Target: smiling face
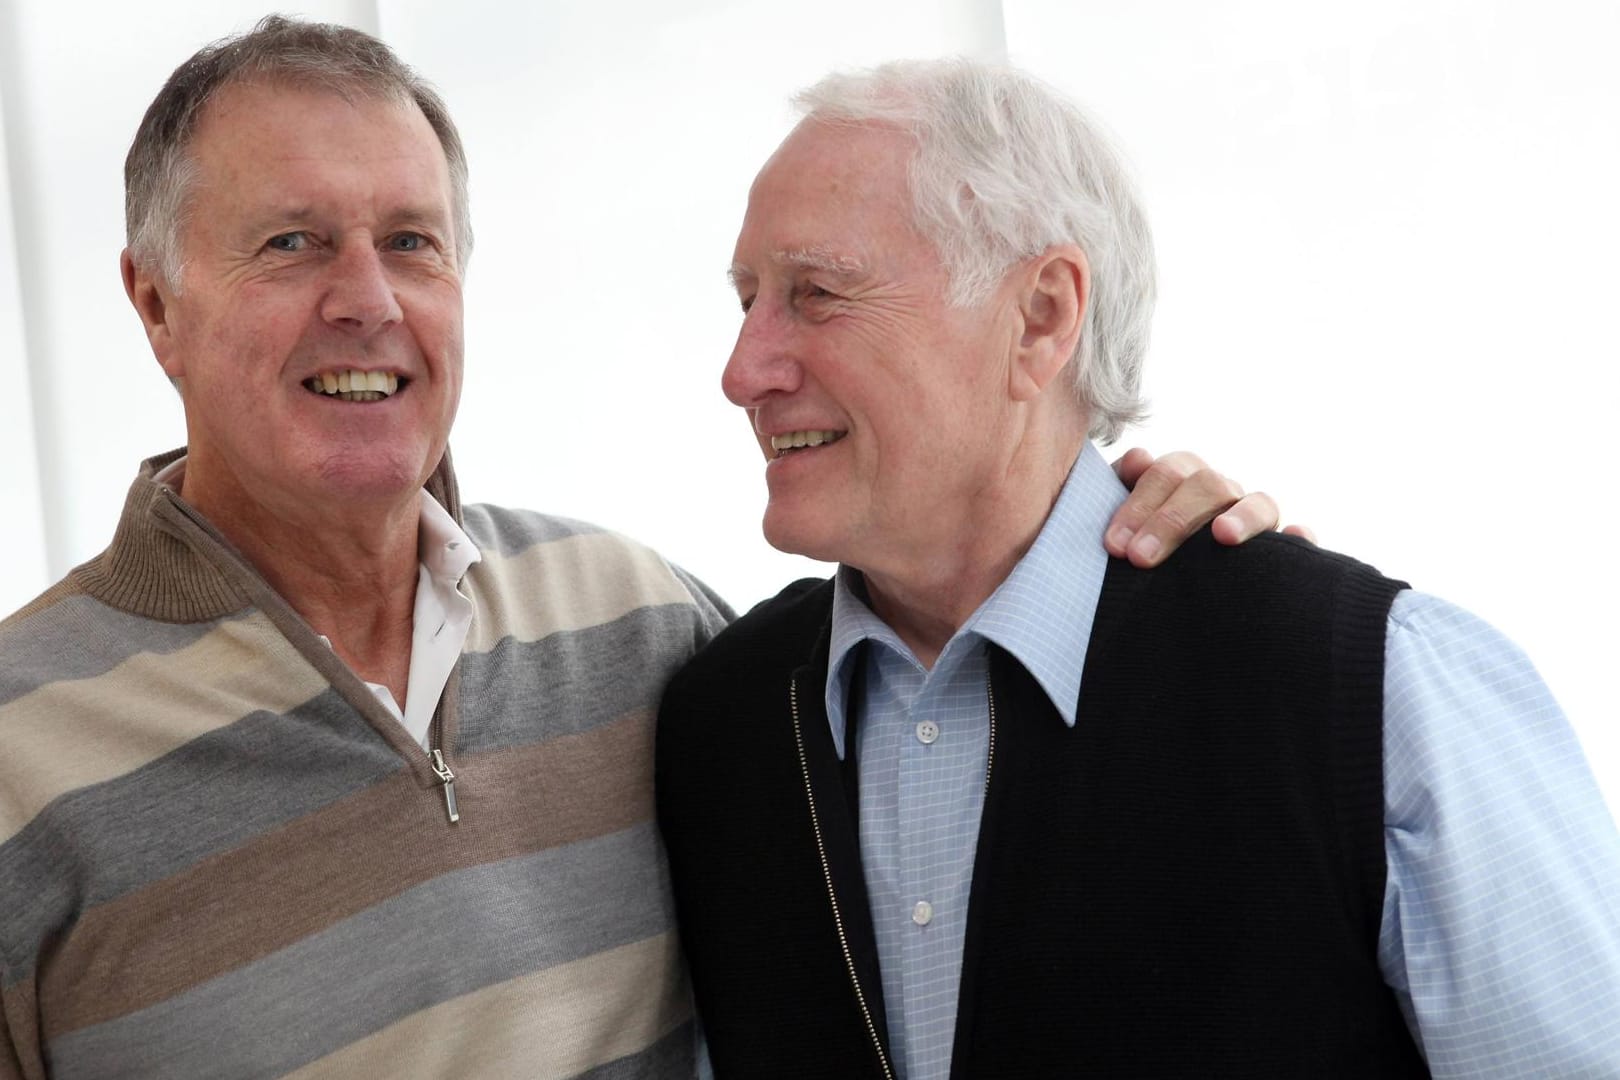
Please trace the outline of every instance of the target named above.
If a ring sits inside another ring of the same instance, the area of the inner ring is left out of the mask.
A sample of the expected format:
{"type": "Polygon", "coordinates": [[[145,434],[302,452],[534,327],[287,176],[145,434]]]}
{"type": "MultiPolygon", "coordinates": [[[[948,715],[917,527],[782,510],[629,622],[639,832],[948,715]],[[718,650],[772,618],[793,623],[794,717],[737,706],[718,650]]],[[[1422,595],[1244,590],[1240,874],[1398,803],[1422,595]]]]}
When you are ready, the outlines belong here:
{"type": "Polygon", "coordinates": [[[269,85],[238,84],[223,89],[206,109],[189,149],[195,169],[186,216],[182,286],[178,292],[126,264],[126,281],[162,367],[180,386],[187,422],[189,451],[183,494],[207,514],[229,517],[256,511],[291,520],[408,504],[442,456],[459,397],[462,375],[462,299],[448,170],[439,140],[413,104],[269,85]]]}
{"type": "Polygon", "coordinates": [[[1018,332],[1002,288],[983,305],[965,310],[947,306],[948,277],[933,245],[914,228],[906,173],[914,143],[897,130],[874,125],[829,125],[811,120],[799,125],[765,166],[753,185],[731,272],[746,314],[722,381],[729,400],[747,409],[765,457],[769,500],[763,525],[768,542],[783,550],[881,573],[923,556],[944,538],[970,531],[974,514],[1006,477],[1016,437],[1007,398],[1008,364],[1018,332]]]}

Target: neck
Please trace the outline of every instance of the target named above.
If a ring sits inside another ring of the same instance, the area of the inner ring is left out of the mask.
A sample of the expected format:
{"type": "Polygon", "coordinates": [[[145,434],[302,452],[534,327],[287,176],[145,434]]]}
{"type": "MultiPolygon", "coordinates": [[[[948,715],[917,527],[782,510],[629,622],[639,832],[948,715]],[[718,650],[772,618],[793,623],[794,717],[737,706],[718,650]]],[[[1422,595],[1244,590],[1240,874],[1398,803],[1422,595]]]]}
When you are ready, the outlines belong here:
{"type": "Polygon", "coordinates": [[[910,550],[889,566],[862,570],[872,608],[896,633],[930,670],[948,641],[1003,582],[1033,544],[1052,509],[1080,451],[1077,445],[1070,454],[1055,456],[1045,469],[1025,471],[1030,462],[1018,460],[997,483],[968,503],[968,511],[938,524],[939,541],[924,550],[910,550]]]}
{"type": "Polygon", "coordinates": [[[403,710],[409,669],[418,568],[419,494],[414,493],[379,512],[369,507],[364,514],[323,515],[267,507],[249,500],[218,500],[194,488],[187,477],[180,493],[236,547],[275,590],[317,632],[329,638],[334,651],[365,681],[387,685],[403,710]]]}

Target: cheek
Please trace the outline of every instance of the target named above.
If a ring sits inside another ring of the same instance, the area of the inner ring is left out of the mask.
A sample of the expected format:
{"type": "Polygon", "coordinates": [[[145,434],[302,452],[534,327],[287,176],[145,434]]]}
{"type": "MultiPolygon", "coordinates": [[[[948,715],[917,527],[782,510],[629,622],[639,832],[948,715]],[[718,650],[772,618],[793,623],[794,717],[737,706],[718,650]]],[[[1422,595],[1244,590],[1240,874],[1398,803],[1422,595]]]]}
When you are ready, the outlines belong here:
{"type": "Polygon", "coordinates": [[[915,385],[895,386],[881,420],[877,444],[885,472],[894,474],[900,483],[933,489],[949,483],[951,477],[971,468],[978,456],[993,442],[993,431],[987,426],[983,399],[971,396],[968,388],[928,383],[921,389],[915,385]]]}
{"type": "Polygon", "coordinates": [[[835,355],[843,356],[851,368],[858,363],[862,372],[886,371],[897,377],[916,377],[935,329],[887,310],[869,310],[856,317],[835,320],[828,326],[833,332],[835,355]]]}
{"type": "Polygon", "coordinates": [[[273,376],[283,360],[296,351],[309,334],[310,320],[283,307],[242,307],[226,312],[212,323],[204,341],[212,356],[221,359],[219,366],[244,374],[273,376]]]}
{"type": "Polygon", "coordinates": [[[407,326],[416,349],[434,377],[457,389],[462,381],[464,366],[464,337],[460,307],[442,306],[428,309],[418,309],[407,317],[407,326]]]}

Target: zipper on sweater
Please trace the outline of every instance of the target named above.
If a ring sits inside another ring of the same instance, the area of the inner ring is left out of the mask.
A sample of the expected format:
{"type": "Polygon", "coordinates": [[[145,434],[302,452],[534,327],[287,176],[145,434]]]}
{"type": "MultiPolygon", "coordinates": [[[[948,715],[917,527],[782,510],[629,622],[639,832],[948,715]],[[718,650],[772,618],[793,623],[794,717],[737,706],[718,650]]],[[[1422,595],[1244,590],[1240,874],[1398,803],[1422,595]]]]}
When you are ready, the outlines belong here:
{"type": "Polygon", "coordinates": [[[449,823],[454,824],[460,820],[454,788],[455,776],[445,761],[441,750],[436,747],[431,750],[432,768],[442,785],[447,815],[449,823]]]}
{"type": "Polygon", "coordinates": [[[443,742],[443,702],[441,701],[430,722],[429,734],[430,750],[430,766],[441,784],[448,821],[452,825],[459,821],[459,812],[454,787],[456,777],[445,760],[441,749],[443,742]]]}

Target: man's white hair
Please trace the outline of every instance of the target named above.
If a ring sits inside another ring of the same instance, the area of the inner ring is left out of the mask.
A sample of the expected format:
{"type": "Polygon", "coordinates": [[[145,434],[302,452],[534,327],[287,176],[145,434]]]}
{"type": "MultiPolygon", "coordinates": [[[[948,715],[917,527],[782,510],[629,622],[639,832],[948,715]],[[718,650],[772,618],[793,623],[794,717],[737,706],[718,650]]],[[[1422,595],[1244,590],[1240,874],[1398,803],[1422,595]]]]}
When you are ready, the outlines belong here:
{"type": "Polygon", "coordinates": [[[961,58],[894,62],[866,71],[832,74],[793,99],[810,122],[889,124],[907,132],[918,145],[908,173],[916,225],[936,247],[951,280],[950,303],[966,308],[985,301],[1011,267],[1057,244],[1073,243],[1085,251],[1091,272],[1091,292],[1072,366],[1074,391],[1090,416],[1090,435],[1110,443],[1146,412],[1139,386],[1156,293],[1155,262],[1149,226],[1125,166],[1096,125],[1054,89],[1022,71],[961,58]]]}

